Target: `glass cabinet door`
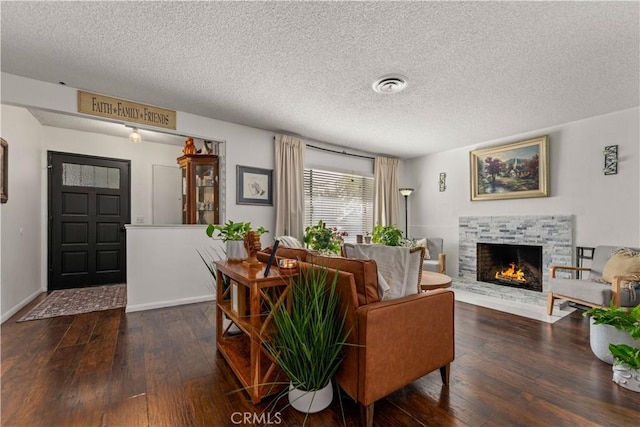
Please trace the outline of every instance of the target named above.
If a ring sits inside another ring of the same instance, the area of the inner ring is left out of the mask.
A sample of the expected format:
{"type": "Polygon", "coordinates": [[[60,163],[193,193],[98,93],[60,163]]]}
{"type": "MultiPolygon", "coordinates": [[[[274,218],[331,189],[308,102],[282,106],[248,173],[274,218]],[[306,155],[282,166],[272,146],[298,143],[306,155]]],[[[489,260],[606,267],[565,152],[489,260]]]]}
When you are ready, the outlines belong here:
{"type": "Polygon", "coordinates": [[[219,200],[218,191],[218,159],[217,155],[185,155],[176,159],[182,170],[182,214],[183,224],[214,224],[218,222],[218,204],[219,200]]]}
{"type": "Polygon", "coordinates": [[[196,181],[195,190],[196,224],[210,224],[215,223],[215,217],[214,213],[217,208],[216,191],[215,191],[217,179],[213,165],[195,165],[195,172],[196,181]]]}
{"type": "Polygon", "coordinates": [[[188,224],[189,222],[188,197],[188,185],[187,180],[188,180],[186,168],[181,168],[182,180],[182,224],[188,224]]]}

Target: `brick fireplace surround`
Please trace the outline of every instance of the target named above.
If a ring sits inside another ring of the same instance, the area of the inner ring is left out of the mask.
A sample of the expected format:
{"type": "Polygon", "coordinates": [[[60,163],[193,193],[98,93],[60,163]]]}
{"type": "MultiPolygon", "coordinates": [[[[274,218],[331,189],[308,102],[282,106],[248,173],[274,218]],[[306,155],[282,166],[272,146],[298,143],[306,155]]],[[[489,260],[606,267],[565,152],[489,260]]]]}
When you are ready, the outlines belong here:
{"type": "Polygon", "coordinates": [[[499,243],[529,245],[542,245],[543,293],[548,290],[549,269],[551,265],[572,265],[573,229],[573,217],[569,215],[543,215],[539,216],[501,216],[459,217],[459,277],[472,281],[476,281],[476,243],[499,243]]]}

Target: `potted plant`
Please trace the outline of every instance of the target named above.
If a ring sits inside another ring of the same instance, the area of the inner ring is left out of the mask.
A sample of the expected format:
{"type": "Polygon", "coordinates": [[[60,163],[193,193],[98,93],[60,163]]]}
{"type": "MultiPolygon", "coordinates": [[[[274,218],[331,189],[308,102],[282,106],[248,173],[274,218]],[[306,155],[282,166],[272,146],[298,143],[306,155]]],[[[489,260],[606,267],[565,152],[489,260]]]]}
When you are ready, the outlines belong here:
{"type": "Polygon", "coordinates": [[[591,315],[590,324],[590,345],[593,352],[599,359],[612,365],[614,361],[613,355],[609,350],[609,344],[625,344],[632,347],[640,348],[640,305],[630,308],[614,307],[612,303],[609,308],[603,307],[599,307],[593,308],[585,312],[584,315],[591,315]]]}
{"type": "Polygon", "coordinates": [[[615,362],[613,368],[613,381],[623,387],[636,392],[640,392],[640,348],[635,348],[625,344],[610,344],[609,349],[615,358],[615,362]]]}
{"type": "MultiPolygon", "coordinates": [[[[246,258],[246,253],[243,240],[246,234],[250,231],[252,231],[251,222],[234,222],[230,220],[223,225],[217,225],[209,224],[206,230],[207,236],[214,238],[218,238],[226,242],[227,247],[226,249],[227,259],[230,261],[240,261],[246,258]],[[216,231],[217,235],[213,236],[216,231]]],[[[268,231],[263,227],[260,227],[254,231],[260,235],[268,231]]]]}
{"type": "Polygon", "coordinates": [[[328,228],[324,222],[321,219],[318,224],[306,227],[303,241],[308,248],[319,252],[323,254],[339,254],[341,250],[340,243],[341,241],[338,235],[337,228],[328,228]]]}
{"type": "Polygon", "coordinates": [[[381,244],[389,246],[403,246],[402,237],[402,231],[400,230],[393,224],[384,226],[380,224],[376,224],[373,229],[371,241],[373,243],[381,244]]]}
{"type": "Polygon", "coordinates": [[[286,304],[272,304],[273,316],[272,321],[275,327],[275,334],[265,344],[267,349],[290,379],[289,396],[290,404],[299,411],[309,413],[317,412],[327,407],[332,401],[333,393],[331,380],[342,360],[342,349],[350,332],[345,330],[346,313],[340,313],[339,297],[336,289],[338,274],[334,274],[329,284],[327,268],[312,265],[300,268],[297,278],[293,279],[290,288],[291,303],[289,310],[286,304]]]}

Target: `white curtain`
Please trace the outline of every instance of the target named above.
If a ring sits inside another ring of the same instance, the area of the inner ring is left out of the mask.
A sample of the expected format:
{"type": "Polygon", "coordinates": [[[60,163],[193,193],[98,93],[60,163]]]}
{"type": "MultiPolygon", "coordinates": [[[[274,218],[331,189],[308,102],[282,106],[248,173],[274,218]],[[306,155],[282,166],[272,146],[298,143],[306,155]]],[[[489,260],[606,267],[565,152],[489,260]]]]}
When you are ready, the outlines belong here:
{"type": "Polygon", "coordinates": [[[297,138],[283,135],[275,135],[275,167],[276,199],[276,222],[275,237],[286,235],[293,236],[301,240],[304,234],[304,163],[305,145],[303,141],[297,138]]]}
{"type": "Polygon", "coordinates": [[[382,225],[398,225],[398,214],[399,210],[398,201],[398,160],[384,157],[375,157],[374,184],[374,225],[378,223],[382,225]]]}

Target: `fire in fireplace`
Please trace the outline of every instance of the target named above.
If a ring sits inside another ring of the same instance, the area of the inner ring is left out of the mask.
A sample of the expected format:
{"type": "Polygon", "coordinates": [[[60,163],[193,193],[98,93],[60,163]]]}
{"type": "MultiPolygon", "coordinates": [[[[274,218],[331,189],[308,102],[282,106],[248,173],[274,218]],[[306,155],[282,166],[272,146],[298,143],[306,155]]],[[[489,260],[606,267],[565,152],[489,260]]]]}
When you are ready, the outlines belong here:
{"type": "Polygon", "coordinates": [[[515,287],[542,292],[542,246],[483,243],[477,243],[477,281],[515,287]]]}

